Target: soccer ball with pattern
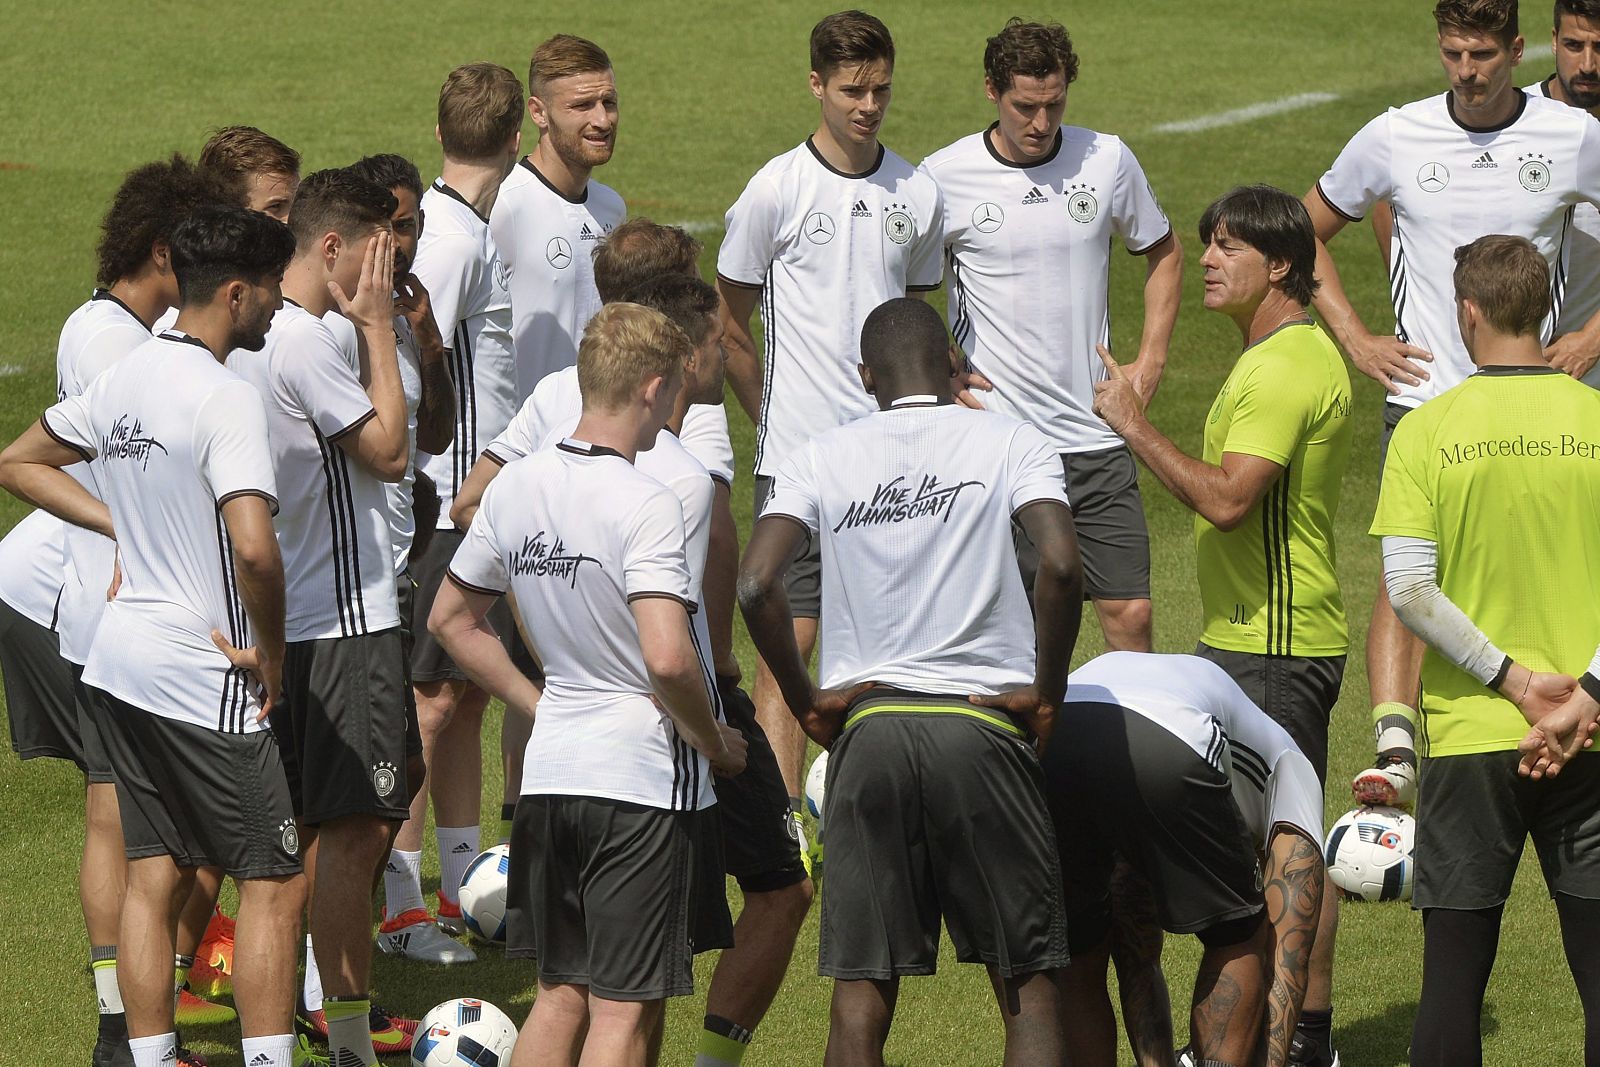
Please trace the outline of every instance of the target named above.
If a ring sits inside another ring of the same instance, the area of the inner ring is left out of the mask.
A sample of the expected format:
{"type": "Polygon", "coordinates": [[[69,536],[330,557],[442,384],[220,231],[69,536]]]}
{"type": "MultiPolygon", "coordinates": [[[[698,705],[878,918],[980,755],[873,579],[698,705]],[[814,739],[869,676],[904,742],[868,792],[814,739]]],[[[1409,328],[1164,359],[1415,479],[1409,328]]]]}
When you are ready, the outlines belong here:
{"type": "Polygon", "coordinates": [[[1416,833],[1415,819],[1407,813],[1393,807],[1360,807],[1336,820],[1328,835],[1325,848],[1325,858],[1329,877],[1348,897],[1368,901],[1410,900],[1416,868],[1412,856],[1416,833]]]}
{"type": "Polygon", "coordinates": [[[828,751],[822,751],[814,760],[807,775],[804,792],[804,800],[807,811],[820,822],[822,821],[825,792],[825,782],[828,759],[828,751]]]}
{"type": "Polygon", "coordinates": [[[475,858],[468,866],[463,876],[458,898],[464,922],[473,934],[489,942],[504,943],[506,935],[505,913],[510,864],[508,844],[497,844],[475,858]]]}
{"type": "Polygon", "coordinates": [[[459,1067],[463,1063],[477,1067],[509,1067],[518,1032],[508,1017],[493,1004],[473,998],[461,998],[442,1003],[428,1012],[418,1024],[411,1053],[412,1067],[459,1067]]]}

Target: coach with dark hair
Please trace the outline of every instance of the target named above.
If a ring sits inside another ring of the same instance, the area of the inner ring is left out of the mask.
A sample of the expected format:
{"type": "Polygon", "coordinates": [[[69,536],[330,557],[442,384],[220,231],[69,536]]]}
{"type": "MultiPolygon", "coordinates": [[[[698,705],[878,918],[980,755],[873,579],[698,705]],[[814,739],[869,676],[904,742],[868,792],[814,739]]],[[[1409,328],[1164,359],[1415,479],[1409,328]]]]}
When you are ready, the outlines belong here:
{"type": "MultiPolygon", "coordinates": [[[[1196,654],[1218,663],[1294,740],[1325,782],[1328,722],[1340,690],[1348,645],[1345,611],[1335,569],[1334,522],[1352,437],[1350,378],[1334,342],[1306,313],[1316,291],[1314,230],[1302,203],[1282,190],[1260,185],[1236,188],[1209,206],[1199,222],[1206,308],[1226,314],[1238,326],[1244,348],[1206,417],[1202,458],[1186,455],[1146,419],[1141,399],[1106,349],[1100,350],[1112,377],[1096,386],[1095,409],[1174,496],[1195,512],[1196,567],[1205,620],[1196,654]]],[[[1336,897],[1329,893],[1306,990],[1301,1039],[1326,1048],[1336,897]]],[[[1271,1019],[1275,1039],[1284,1040],[1293,1019],[1271,1019]]]]}

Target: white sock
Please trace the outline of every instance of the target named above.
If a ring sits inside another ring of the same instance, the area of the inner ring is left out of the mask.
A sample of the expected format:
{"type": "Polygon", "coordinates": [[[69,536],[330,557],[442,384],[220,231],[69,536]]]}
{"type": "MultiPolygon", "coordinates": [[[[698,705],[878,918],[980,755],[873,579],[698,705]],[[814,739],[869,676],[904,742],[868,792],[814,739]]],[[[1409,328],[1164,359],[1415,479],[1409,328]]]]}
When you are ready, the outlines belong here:
{"type": "Polygon", "coordinates": [[[426,908],[420,882],[421,851],[405,851],[393,849],[386,863],[384,877],[386,917],[392,919],[410,910],[426,908]]]}
{"type": "Polygon", "coordinates": [[[176,1033],[167,1033],[151,1037],[131,1038],[129,1044],[134,1067],[170,1067],[176,1060],[176,1033]]]}
{"type": "Polygon", "coordinates": [[[440,893],[447,900],[453,903],[458,900],[460,884],[467,868],[479,852],[479,827],[475,825],[467,827],[435,827],[440,857],[440,893]]]}
{"type": "Polygon", "coordinates": [[[324,995],[311,937],[308,933],[305,940],[305,953],[306,961],[303,988],[304,1005],[307,1011],[317,1011],[323,1008],[324,995]]]}
{"type": "Polygon", "coordinates": [[[244,1067],[292,1067],[295,1040],[292,1034],[242,1039],[242,1050],[244,1067]]]}
{"type": "Polygon", "coordinates": [[[104,950],[113,953],[108,959],[97,959],[91,965],[100,1014],[122,1014],[124,1009],[117,977],[115,948],[104,950]]]}

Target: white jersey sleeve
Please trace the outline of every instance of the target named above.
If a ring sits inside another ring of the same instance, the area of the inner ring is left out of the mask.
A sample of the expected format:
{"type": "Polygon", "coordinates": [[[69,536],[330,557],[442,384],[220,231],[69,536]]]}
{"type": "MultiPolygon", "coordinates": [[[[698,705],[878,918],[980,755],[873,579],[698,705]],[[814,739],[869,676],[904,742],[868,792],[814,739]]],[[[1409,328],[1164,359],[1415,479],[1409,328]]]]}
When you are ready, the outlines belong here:
{"type": "Polygon", "coordinates": [[[1310,761],[1296,749],[1283,752],[1269,777],[1266,801],[1268,812],[1268,841],[1282,829],[1298,830],[1319,846],[1323,838],[1322,825],[1322,786],[1310,761]]]}
{"type": "Polygon", "coordinates": [[[1147,253],[1166,239],[1172,232],[1171,223],[1159,203],[1138,160],[1126,144],[1121,144],[1112,207],[1114,233],[1122,239],[1128,251],[1136,255],[1147,253]]]}
{"type": "Polygon", "coordinates": [[[258,392],[247,382],[240,380],[220,385],[197,407],[193,433],[193,452],[198,470],[219,507],[239,495],[258,495],[266,498],[273,512],[277,511],[277,491],[268,434],[268,422],[263,402],[258,392]]]}
{"type": "Polygon", "coordinates": [[[85,461],[92,460],[98,453],[97,439],[91,420],[88,393],[65,398],[46,410],[41,417],[42,428],[58,443],[78,453],[85,461]]]}
{"type": "Polygon", "coordinates": [[[576,367],[569,367],[547,375],[538,382],[506,427],[482,452],[504,464],[531,454],[543,447],[558,430],[571,429],[567,424],[581,416],[582,406],[581,390],[578,385],[576,367]]]}
{"type": "Polygon", "coordinates": [[[273,378],[289,411],[308,420],[324,438],[333,439],[353,429],[375,414],[371,400],[361,385],[357,372],[347,363],[336,339],[323,321],[308,316],[299,328],[303,341],[274,361],[273,378]]]}
{"type": "MultiPolygon", "coordinates": [[[[1579,148],[1577,172],[1579,196],[1590,205],[1600,206],[1600,123],[1585,123],[1579,148]]],[[[1594,279],[1583,279],[1582,284],[1596,284],[1594,279]]]]}
{"type": "Polygon", "coordinates": [[[711,477],[731,487],[735,476],[735,458],[729,432],[726,408],[721,404],[693,404],[688,409],[679,436],[681,443],[707,470],[711,477]]]}
{"type": "Polygon", "coordinates": [[[920,182],[930,193],[932,200],[918,220],[918,231],[913,239],[911,253],[907,261],[905,287],[908,292],[927,292],[939,288],[943,277],[944,255],[944,219],[943,196],[937,183],[927,171],[919,171],[920,182]]]}
{"type": "Polygon", "coordinates": [[[629,601],[646,597],[667,597],[690,605],[690,581],[685,554],[686,537],[683,510],[678,498],[668,490],[651,495],[635,513],[624,538],[624,592],[629,601]]]}
{"type": "Polygon", "coordinates": [[[505,483],[497,480],[487,487],[480,506],[448,569],[451,577],[465,588],[492,595],[503,594],[509,587],[509,578],[495,525],[495,515],[498,499],[505,483]]]}
{"type": "Polygon", "coordinates": [[[758,172],[725,215],[726,233],[718,253],[717,272],[720,277],[739,285],[759,288],[765,284],[771,264],[779,249],[779,240],[786,214],[780,187],[764,172],[758,172]]]}
{"type": "Polygon", "coordinates": [[[1352,221],[1360,220],[1377,202],[1388,200],[1393,194],[1391,112],[1386,112],[1371,120],[1353,136],[1317,184],[1322,198],[1339,214],[1352,221]]]}
{"type": "Polygon", "coordinates": [[[474,305],[473,294],[482,287],[485,266],[479,249],[466,234],[448,234],[431,243],[427,257],[419,255],[413,269],[427,291],[431,310],[447,348],[455,346],[457,326],[474,305]]]}
{"type": "Polygon", "coordinates": [[[771,516],[785,516],[795,520],[805,527],[812,539],[819,534],[821,526],[821,491],[815,473],[816,463],[815,448],[809,443],[782,464],[776,473],[759,519],[771,516]]]}
{"type": "Polygon", "coordinates": [[[1009,507],[1012,515],[1028,504],[1041,501],[1054,501],[1070,507],[1066,491],[1064,470],[1060,456],[1049,440],[1035,427],[1025,423],[1020,425],[1011,439],[1007,463],[1008,483],[1010,487],[1009,507]]]}

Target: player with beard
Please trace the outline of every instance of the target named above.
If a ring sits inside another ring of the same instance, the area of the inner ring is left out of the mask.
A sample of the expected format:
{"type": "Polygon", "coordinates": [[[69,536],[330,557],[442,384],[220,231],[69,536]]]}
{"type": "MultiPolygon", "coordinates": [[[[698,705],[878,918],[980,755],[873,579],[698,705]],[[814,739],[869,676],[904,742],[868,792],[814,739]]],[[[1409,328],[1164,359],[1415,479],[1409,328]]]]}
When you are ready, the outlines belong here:
{"type": "Polygon", "coordinates": [[[207,206],[174,229],[168,247],[181,294],[178,324],[101,371],[82,393],[60,401],[0,457],[0,484],[67,521],[115,540],[124,571],[119,595],[105,607],[82,679],[106,698],[103,738],[115,776],[129,871],[121,923],[119,970],[133,1067],[167,1067],[178,1059],[172,990],[175,918],[200,866],[221,866],[240,888],[237,997],[245,1063],[289,1067],[293,1056],[292,997],[294,949],[305,892],[291,802],[276,742],[263,721],[279,695],[284,646],[284,575],[272,526],[276,489],[263,402],[257,392],[221,364],[233,349],[259,350],[280,299],[279,280],[294,248],[285,226],[258,213],[207,206]],[[59,468],[90,461],[105,505],[59,468]]]}
{"type": "Polygon", "coordinates": [[[591,250],[626,215],[623,200],[614,190],[591,179],[592,170],[609,162],[615,148],[619,102],[611,60],[596,43],[560,33],[539,44],[529,64],[527,113],[539,132],[539,141],[506,178],[491,216],[492,235],[510,279],[518,400],[525,398],[544,375],[574,364],[581,331],[601,305],[593,280],[591,250]]]}

